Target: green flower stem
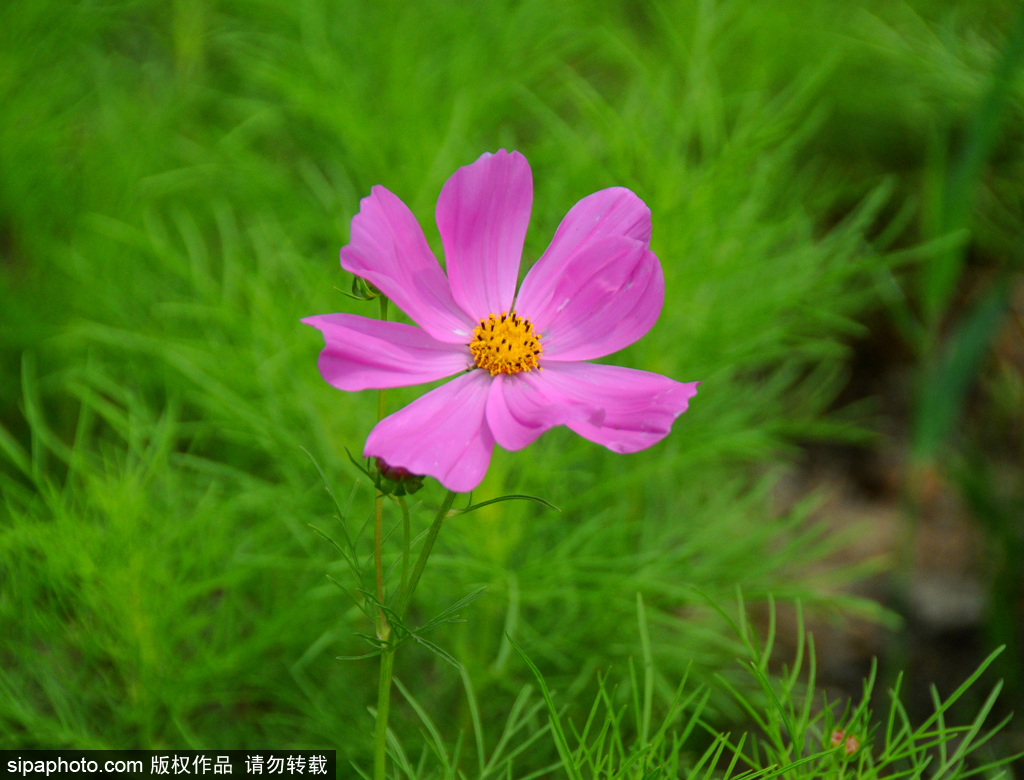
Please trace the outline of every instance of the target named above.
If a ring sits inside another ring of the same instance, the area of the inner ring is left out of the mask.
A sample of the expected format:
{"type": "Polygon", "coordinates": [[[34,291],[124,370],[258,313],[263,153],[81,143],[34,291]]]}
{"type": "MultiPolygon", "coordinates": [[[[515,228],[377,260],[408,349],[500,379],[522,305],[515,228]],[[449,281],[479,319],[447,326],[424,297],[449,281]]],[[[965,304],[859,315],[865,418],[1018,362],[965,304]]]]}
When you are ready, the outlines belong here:
{"type": "MultiPolygon", "coordinates": [[[[385,403],[385,390],[379,389],[378,395],[377,421],[380,422],[385,415],[386,410],[385,403]]],[[[381,295],[378,298],[380,313],[380,320],[387,321],[388,300],[385,296],[381,295]]]]}
{"type": "MultiPolygon", "coordinates": [[[[385,604],[384,599],[382,555],[382,527],[383,505],[383,495],[378,489],[375,499],[374,542],[374,555],[377,603],[381,605],[385,604]]],[[[390,627],[382,607],[379,606],[376,631],[378,638],[387,641],[390,635],[390,627]]]]}
{"type": "MultiPolygon", "coordinates": [[[[385,643],[381,656],[374,744],[374,780],[386,780],[387,734],[396,645],[390,642],[391,628],[381,608],[378,615],[377,637],[385,643]]],[[[408,508],[404,499],[399,498],[403,522],[403,552],[401,581],[395,605],[395,612],[399,618],[403,617],[424,569],[444,519],[450,510],[456,494],[449,490],[430,527],[410,577],[408,566],[411,543],[411,531],[408,508]]],[[[379,603],[384,604],[382,553],[382,534],[383,494],[378,491],[375,500],[375,520],[374,553],[377,597],[379,603]]],[[[385,390],[378,390],[377,422],[385,416],[385,390]]],[[[382,294],[379,299],[381,321],[387,319],[388,299],[382,294]]]]}
{"type": "MultiPolygon", "coordinates": [[[[382,536],[383,494],[378,490],[375,497],[374,518],[374,557],[376,588],[376,597],[379,604],[384,604],[383,569],[382,562],[382,536]]],[[[387,641],[391,632],[383,609],[378,609],[377,632],[378,638],[387,641]]],[[[386,410],[385,401],[385,390],[381,389],[378,392],[377,419],[378,424],[383,418],[386,410]]],[[[380,320],[387,321],[388,300],[384,295],[380,295],[378,299],[380,311],[380,320]]]]}
{"type": "Polygon", "coordinates": [[[377,712],[376,715],[374,753],[374,780],[386,780],[386,742],[390,703],[390,693],[392,685],[395,649],[392,645],[381,654],[377,712]]]}
{"type": "MultiPolygon", "coordinates": [[[[408,513],[404,501],[401,502],[405,527],[405,559],[403,563],[403,583],[399,590],[394,609],[399,618],[403,617],[422,574],[443,522],[450,510],[456,494],[452,491],[448,491],[428,531],[410,578],[406,582],[404,577],[409,549],[409,536],[408,513]]],[[[396,645],[389,643],[381,654],[374,750],[374,780],[386,780],[386,741],[396,645]]]]}
{"type": "Polygon", "coordinates": [[[396,498],[401,510],[403,527],[403,544],[402,555],[401,578],[399,593],[403,593],[407,590],[409,567],[409,563],[411,543],[411,526],[408,506],[404,497],[400,496],[396,498]]]}

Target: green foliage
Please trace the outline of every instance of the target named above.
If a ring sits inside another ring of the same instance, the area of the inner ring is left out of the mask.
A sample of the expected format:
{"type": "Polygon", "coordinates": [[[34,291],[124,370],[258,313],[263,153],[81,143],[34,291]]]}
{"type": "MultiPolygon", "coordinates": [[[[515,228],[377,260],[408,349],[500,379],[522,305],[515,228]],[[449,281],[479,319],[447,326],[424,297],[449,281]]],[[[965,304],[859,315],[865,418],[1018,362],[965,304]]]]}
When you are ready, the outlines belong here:
{"type": "MultiPolygon", "coordinates": [[[[453,745],[446,742],[428,713],[399,682],[399,688],[420,721],[426,744],[419,759],[413,762],[397,737],[390,742],[399,778],[479,778],[564,776],[576,780],[587,778],[782,778],[789,780],[826,777],[874,778],[1004,776],[1011,757],[994,757],[991,743],[1008,721],[987,724],[991,708],[1002,686],[997,682],[973,718],[962,726],[950,722],[950,709],[980,681],[1002,649],[995,650],[944,700],[933,690],[934,713],[918,725],[912,722],[901,699],[901,678],[882,696],[877,691],[874,665],[858,701],[832,700],[817,688],[814,638],[804,633],[798,609],[796,654],[790,665],[779,665],[772,652],[776,629],[774,603],[770,603],[768,635],[760,638],[749,624],[740,598],[738,620],[713,603],[710,608],[724,617],[740,641],[738,662],[755,685],[746,693],[722,676],[705,687],[694,685],[686,674],[674,689],[664,693],[654,686],[656,661],[650,652],[644,605],[637,596],[637,611],[640,627],[642,678],[630,659],[628,678],[618,685],[609,682],[610,674],[597,674],[593,703],[578,719],[566,716],[565,696],[550,689],[543,674],[520,645],[508,639],[534,677],[540,696],[525,687],[500,741],[489,756],[476,721],[471,736],[476,748],[476,762],[461,737],[453,745]],[[736,735],[720,730],[708,706],[715,687],[726,692],[749,716],[753,729],[736,735]],[[544,712],[547,721],[525,730],[521,723],[544,712]]],[[[472,685],[464,675],[466,695],[476,706],[472,685]]]]}
{"type": "MultiPolygon", "coordinates": [[[[778,517],[770,502],[777,471],[798,438],[856,436],[849,419],[824,413],[846,377],[847,341],[864,330],[858,318],[879,303],[876,283],[909,254],[887,255],[915,208],[906,177],[881,175],[871,148],[903,153],[895,137],[927,138],[936,114],[964,115],[994,61],[1005,4],[994,1],[951,21],[927,5],[857,3],[840,12],[751,3],[398,2],[139,0],[125,3],[5,3],[0,10],[0,565],[0,742],[3,747],[338,747],[340,763],[365,762],[372,734],[373,661],[339,663],[334,658],[364,653],[365,613],[322,575],[367,593],[365,531],[373,490],[344,454],[359,451],[375,416],[373,394],[340,394],[315,372],[319,337],[298,319],[328,310],[376,314],[335,260],[362,197],[381,182],[409,203],[437,248],[431,215],[440,185],[455,168],[500,145],[521,150],[533,165],[536,192],[526,260],[538,257],[571,204],[602,186],[629,185],[650,205],[667,287],[666,307],[653,332],[614,360],[704,384],[668,440],[647,452],[620,457],[558,429],[523,453],[497,453],[472,515],[446,525],[409,619],[420,626],[485,585],[488,589],[438,641],[461,671],[420,646],[399,658],[393,753],[401,774],[419,777],[418,741],[448,767],[476,765],[481,776],[505,776],[508,759],[552,751],[554,690],[577,694],[598,671],[634,655],[635,593],[644,593],[643,666],[628,729],[615,690],[601,683],[590,726],[563,730],[559,742],[581,772],[636,771],[654,754],[682,767],[683,745],[705,727],[695,712],[742,717],[744,711],[714,682],[740,646],[696,592],[721,601],[739,582],[752,601],[775,596],[852,609],[831,591],[849,573],[814,569],[839,543],[808,524],[809,503],[778,517]],[[539,700],[505,633],[524,647],[550,692],[539,700]],[[496,494],[539,494],[563,511],[525,503],[489,503],[496,494]],[[451,750],[453,735],[472,731],[476,753],[451,750]],[[335,540],[348,533],[347,561],[308,526],[335,540]],[[657,726],[652,701],[678,703],[657,726]],[[702,693],[672,698],[683,675],[702,693]],[[330,500],[308,451],[340,498],[330,500]],[[664,749],[633,746],[633,729],[664,749]],[[895,67],[906,79],[873,80],[895,67]]],[[[758,772],[766,749],[716,736],[699,772],[758,772]]],[[[1007,164],[990,188],[997,203],[1017,203],[1021,157],[996,145],[1007,164]]],[[[987,246],[1008,247],[1014,209],[999,207],[979,227],[987,246]]],[[[412,525],[423,530],[440,498],[431,485],[409,498],[412,525]]],[[[1013,84],[1003,106],[1008,127],[1020,116],[1013,84]]],[[[388,392],[392,410],[421,390],[388,392]]]]}

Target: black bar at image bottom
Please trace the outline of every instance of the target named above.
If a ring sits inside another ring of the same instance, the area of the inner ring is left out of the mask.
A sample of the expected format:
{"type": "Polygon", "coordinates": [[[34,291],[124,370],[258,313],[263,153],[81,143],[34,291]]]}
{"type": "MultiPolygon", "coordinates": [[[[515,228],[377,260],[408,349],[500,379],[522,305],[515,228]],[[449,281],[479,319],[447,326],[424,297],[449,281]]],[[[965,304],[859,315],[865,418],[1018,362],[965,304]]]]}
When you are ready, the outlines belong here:
{"type": "Polygon", "coordinates": [[[332,750],[23,750],[0,750],[0,780],[11,778],[53,779],[78,778],[218,778],[258,778],[336,778],[336,752],[332,750]]]}

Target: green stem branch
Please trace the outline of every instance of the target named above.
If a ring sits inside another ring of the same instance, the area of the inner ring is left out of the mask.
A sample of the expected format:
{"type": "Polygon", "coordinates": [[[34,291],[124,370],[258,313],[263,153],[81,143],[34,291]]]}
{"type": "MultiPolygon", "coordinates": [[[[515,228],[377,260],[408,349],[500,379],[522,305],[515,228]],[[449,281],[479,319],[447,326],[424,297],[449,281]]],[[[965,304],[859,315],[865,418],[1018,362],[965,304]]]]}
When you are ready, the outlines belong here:
{"type": "MultiPolygon", "coordinates": [[[[386,780],[386,743],[391,691],[394,668],[394,657],[396,645],[389,643],[381,654],[374,750],[374,780],[386,780]]],[[[395,604],[395,613],[402,618],[415,591],[441,527],[450,510],[456,494],[452,491],[448,491],[429,529],[409,579],[400,588],[395,604]]],[[[408,516],[403,501],[403,516],[408,516]]],[[[408,536],[405,550],[408,552],[408,536]]]]}
{"type": "Polygon", "coordinates": [[[403,617],[424,569],[443,522],[449,512],[456,495],[454,491],[448,491],[428,531],[419,555],[415,564],[406,589],[400,591],[395,606],[395,612],[399,617],[403,617]]]}

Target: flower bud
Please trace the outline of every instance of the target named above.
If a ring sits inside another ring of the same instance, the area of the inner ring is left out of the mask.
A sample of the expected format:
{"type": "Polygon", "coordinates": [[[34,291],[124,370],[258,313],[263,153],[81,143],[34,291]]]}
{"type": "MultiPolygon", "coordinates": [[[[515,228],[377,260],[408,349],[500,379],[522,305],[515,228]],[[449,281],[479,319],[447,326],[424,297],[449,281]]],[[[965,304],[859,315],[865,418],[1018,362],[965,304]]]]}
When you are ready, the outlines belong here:
{"type": "Polygon", "coordinates": [[[355,275],[352,280],[351,291],[351,297],[358,300],[367,301],[373,300],[381,295],[380,290],[364,279],[355,275]]]}
{"type": "Polygon", "coordinates": [[[832,747],[837,747],[843,744],[845,753],[850,756],[857,752],[860,747],[860,742],[854,735],[847,736],[845,732],[841,729],[836,729],[831,733],[830,742],[832,747]]]}
{"type": "Polygon", "coordinates": [[[393,494],[397,496],[410,495],[419,490],[423,484],[424,476],[414,474],[403,467],[391,466],[382,457],[376,457],[374,461],[378,477],[377,486],[384,494],[393,494]]]}

